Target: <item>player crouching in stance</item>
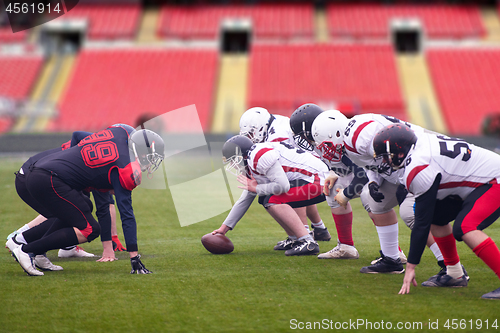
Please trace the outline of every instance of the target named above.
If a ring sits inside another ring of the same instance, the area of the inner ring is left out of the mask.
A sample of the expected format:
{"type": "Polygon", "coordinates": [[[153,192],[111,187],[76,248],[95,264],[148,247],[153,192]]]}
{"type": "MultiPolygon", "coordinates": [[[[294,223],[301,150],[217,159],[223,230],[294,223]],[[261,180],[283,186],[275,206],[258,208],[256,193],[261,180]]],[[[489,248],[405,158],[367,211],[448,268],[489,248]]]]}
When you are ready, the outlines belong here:
{"type": "MultiPolygon", "coordinates": [[[[412,283],[416,287],[415,269],[420,260],[430,229],[443,253],[447,267],[447,274],[434,276],[422,285],[458,287],[467,286],[466,277],[459,262],[455,240],[464,241],[480,259],[484,261],[500,279],[500,252],[494,241],[482,231],[500,217],[500,168],[500,156],[492,152],[468,143],[462,140],[434,134],[414,131],[406,125],[400,123],[384,127],[376,134],[373,141],[374,155],[396,171],[401,171],[401,181],[410,193],[415,196],[415,222],[412,230],[410,248],[404,281],[398,294],[409,294],[412,283]],[[453,227],[450,222],[455,220],[453,227]]],[[[500,288],[485,294],[481,298],[500,299],[500,288]]]]}
{"type": "Polygon", "coordinates": [[[164,157],[164,142],[159,135],[149,130],[139,130],[131,134],[124,127],[111,127],[88,136],[71,148],[52,154],[40,159],[30,166],[30,171],[26,179],[26,187],[31,197],[22,199],[48,220],[12,238],[6,243],[15,258],[28,275],[45,275],[34,267],[33,258],[50,250],[57,249],[92,241],[99,235],[101,228],[92,214],[92,202],[82,191],[91,189],[114,193],[122,221],[127,250],[130,256],[132,268],[131,273],[146,274],[152,273],[141,262],[137,244],[137,227],[132,205],[131,191],[141,183],[142,171],[151,174],[159,167],[164,157]]]}
{"type": "Polygon", "coordinates": [[[248,209],[256,196],[259,195],[259,203],[263,205],[267,211],[284,229],[292,241],[285,252],[286,256],[315,255],[319,253],[319,247],[317,243],[304,227],[303,223],[293,208],[304,207],[326,200],[322,194],[322,187],[327,169],[326,165],[318,159],[302,150],[283,142],[270,142],[253,144],[251,140],[245,136],[237,135],[228,140],[223,147],[223,158],[227,170],[237,175],[237,179],[244,186],[240,186],[244,191],[219,229],[211,233],[225,234],[228,230],[232,230],[248,209]]]}

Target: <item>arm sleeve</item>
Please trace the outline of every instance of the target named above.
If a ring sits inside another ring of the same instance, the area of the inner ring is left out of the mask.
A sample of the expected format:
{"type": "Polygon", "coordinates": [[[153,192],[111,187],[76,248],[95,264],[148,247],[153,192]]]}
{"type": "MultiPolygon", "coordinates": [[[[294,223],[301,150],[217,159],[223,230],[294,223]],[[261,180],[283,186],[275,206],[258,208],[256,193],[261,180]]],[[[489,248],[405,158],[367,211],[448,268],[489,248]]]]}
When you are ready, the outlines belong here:
{"type": "Polygon", "coordinates": [[[76,131],[74,132],[73,132],[71,140],[71,147],[75,146],[83,139],[89,135],[93,134],[90,132],[80,131],[76,131]]]}
{"type": "Polygon", "coordinates": [[[364,186],[368,181],[368,177],[364,169],[351,162],[348,158],[343,158],[342,160],[345,165],[354,173],[354,177],[350,184],[343,190],[343,193],[347,198],[352,199],[355,195],[359,195],[361,193],[364,186]]]}
{"type": "Polygon", "coordinates": [[[100,191],[92,191],[96,207],[96,215],[101,228],[101,242],[112,240],[111,229],[111,221],[109,197],[111,195],[107,192],[98,192],[100,191]]]}
{"type": "Polygon", "coordinates": [[[263,196],[272,194],[277,195],[288,192],[290,188],[290,183],[280,163],[276,161],[271,167],[267,170],[266,175],[270,182],[265,184],[261,184],[257,185],[256,189],[259,196],[263,196]]]}
{"type": "Polygon", "coordinates": [[[408,258],[408,262],[415,264],[419,264],[423,252],[425,248],[433,218],[438,190],[441,179],[441,174],[438,174],[429,190],[423,194],[415,198],[415,222],[411,234],[410,248],[408,258]]]}
{"type": "Polygon", "coordinates": [[[256,194],[248,191],[244,190],[240,197],[232,208],[228,215],[223,223],[227,226],[232,230],[244,215],[252,203],[255,198],[256,194]]]}
{"type": "Polygon", "coordinates": [[[379,173],[372,170],[366,170],[366,174],[368,179],[368,182],[372,182],[373,181],[377,183],[378,185],[382,185],[384,179],[383,178],[379,173]]]}
{"type": "Polygon", "coordinates": [[[111,171],[110,179],[114,190],[116,203],[119,211],[122,223],[122,227],[126,244],[127,251],[133,252],[138,250],[137,241],[137,226],[135,217],[132,206],[132,199],[131,194],[132,192],[123,188],[120,183],[118,170],[116,168],[111,171]]]}

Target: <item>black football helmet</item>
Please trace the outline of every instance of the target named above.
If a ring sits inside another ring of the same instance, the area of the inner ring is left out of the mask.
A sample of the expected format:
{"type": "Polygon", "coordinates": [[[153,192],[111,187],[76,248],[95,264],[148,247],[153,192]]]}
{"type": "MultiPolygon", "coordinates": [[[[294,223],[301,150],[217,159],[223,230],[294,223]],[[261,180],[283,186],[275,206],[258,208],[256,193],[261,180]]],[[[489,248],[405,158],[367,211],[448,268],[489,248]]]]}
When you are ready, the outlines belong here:
{"type": "Polygon", "coordinates": [[[254,144],[248,137],[241,135],[236,135],[227,140],[223,146],[222,150],[223,158],[223,162],[225,166],[226,164],[225,170],[235,175],[244,174],[249,174],[246,170],[248,154],[250,150],[254,144]]]}
{"type": "Polygon", "coordinates": [[[387,126],[378,131],[375,136],[373,141],[374,157],[376,161],[382,158],[382,162],[379,167],[379,172],[389,174],[394,170],[400,169],[404,166],[404,162],[408,155],[408,154],[417,142],[417,138],[413,130],[408,126],[402,123],[396,123],[387,126]]]}
{"type": "Polygon", "coordinates": [[[319,114],[324,111],[318,106],[312,103],[308,103],[303,105],[296,109],[290,117],[290,126],[294,134],[294,139],[298,146],[305,150],[312,151],[314,148],[314,139],[311,132],[311,128],[314,121],[319,114]]]}
{"type": "Polygon", "coordinates": [[[150,130],[142,129],[132,133],[129,140],[129,148],[131,157],[133,156],[140,163],[142,172],[147,171],[149,175],[158,169],[165,156],[163,139],[156,133],[150,130]]]}

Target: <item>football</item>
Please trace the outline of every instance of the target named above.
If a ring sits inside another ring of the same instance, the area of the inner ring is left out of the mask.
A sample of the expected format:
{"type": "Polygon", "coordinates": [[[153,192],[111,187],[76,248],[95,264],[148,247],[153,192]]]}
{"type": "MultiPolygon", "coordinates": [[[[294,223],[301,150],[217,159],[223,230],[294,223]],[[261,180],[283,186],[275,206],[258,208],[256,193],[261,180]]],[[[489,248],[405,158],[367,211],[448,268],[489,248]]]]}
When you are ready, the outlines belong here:
{"type": "Polygon", "coordinates": [[[213,254],[226,254],[230,253],[234,250],[234,246],[230,239],[224,235],[220,234],[214,234],[208,233],[201,238],[201,242],[206,249],[213,254]]]}

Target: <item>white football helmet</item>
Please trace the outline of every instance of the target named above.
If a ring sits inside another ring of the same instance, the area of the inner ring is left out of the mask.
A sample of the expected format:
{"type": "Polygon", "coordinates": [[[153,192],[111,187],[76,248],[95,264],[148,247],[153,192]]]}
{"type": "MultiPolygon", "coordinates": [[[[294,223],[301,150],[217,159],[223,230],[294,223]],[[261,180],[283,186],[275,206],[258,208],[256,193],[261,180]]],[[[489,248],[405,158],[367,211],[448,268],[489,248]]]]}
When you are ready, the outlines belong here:
{"type": "Polygon", "coordinates": [[[316,148],[321,151],[322,157],[331,162],[339,162],[342,157],[344,142],[344,132],[349,120],[338,110],[328,110],[318,115],[314,121],[311,128],[311,132],[315,142],[316,148]]]}
{"type": "Polygon", "coordinates": [[[271,117],[270,113],[264,108],[259,107],[255,107],[248,110],[241,116],[239,125],[240,127],[240,135],[246,136],[254,143],[258,143],[265,142],[267,138],[268,134],[268,128],[270,123],[271,117]]]}
{"type": "Polygon", "coordinates": [[[164,141],[158,134],[150,130],[144,129],[133,132],[129,139],[129,148],[131,157],[138,161],[143,172],[147,171],[149,175],[158,169],[164,158],[165,154],[164,141]]]}

